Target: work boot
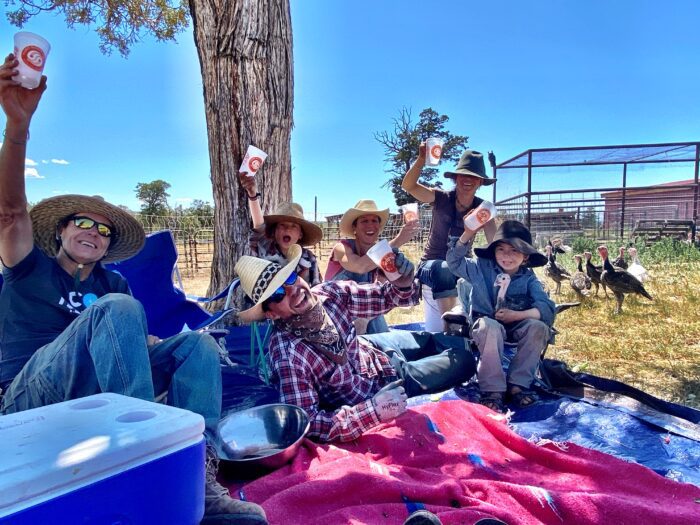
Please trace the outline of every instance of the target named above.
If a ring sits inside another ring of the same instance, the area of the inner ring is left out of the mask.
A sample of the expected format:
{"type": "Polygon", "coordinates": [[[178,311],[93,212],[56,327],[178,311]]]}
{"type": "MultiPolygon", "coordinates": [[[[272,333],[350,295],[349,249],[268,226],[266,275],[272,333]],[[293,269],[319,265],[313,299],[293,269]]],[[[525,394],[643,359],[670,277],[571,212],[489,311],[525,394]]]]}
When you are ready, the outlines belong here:
{"type": "Polygon", "coordinates": [[[207,449],[204,515],[200,525],[221,525],[225,524],[248,525],[268,525],[264,510],[259,505],[231,498],[227,489],[217,482],[216,477],[218,469],[218,458],[213,451],[207,449]]]}

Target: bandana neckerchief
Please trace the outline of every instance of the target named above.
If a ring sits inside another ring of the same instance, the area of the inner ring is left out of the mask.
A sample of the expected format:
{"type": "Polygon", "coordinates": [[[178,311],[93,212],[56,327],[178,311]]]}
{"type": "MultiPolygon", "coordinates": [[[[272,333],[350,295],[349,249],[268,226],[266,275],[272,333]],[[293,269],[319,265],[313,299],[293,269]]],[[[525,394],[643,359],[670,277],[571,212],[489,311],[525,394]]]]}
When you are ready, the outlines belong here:
{"type": "Polygon", "coordinates": [[[290,332],[313,345],[315,349],[335,363],[343,365],[348,361],[344,342],[322,304],[320,299],[313,308],[303,314],[284,320],[276,320],[275,324],[282,330],[290,332]]]}

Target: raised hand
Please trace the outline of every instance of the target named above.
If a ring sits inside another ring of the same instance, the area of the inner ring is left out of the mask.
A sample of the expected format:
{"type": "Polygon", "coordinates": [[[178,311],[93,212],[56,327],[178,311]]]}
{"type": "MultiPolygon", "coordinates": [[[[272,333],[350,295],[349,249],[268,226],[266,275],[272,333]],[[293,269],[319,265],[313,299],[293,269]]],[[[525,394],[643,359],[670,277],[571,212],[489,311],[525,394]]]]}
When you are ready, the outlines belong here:
{"type": "MultiPolygon", "coordinates": [[[[8,133],[12,131],[12,127],[26,130],[37,107],[43,93],[46,89],[46,76],[42,76],[40,84],[37,88],[30,90],[23,87],[13,78],[17,73],[18,61],[13,54],[9,54],[0,68],[0,103],[7,118],[8,133]]],[[[9,137],[18,140],[23,140],[27,137],[9,137]]]]}

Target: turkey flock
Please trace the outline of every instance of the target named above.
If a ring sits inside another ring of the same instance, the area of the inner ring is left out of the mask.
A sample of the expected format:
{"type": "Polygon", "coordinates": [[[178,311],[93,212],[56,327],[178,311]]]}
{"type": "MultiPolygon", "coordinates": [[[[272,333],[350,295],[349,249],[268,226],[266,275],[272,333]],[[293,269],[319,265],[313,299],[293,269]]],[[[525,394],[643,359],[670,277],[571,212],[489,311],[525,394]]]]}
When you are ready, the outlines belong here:
{"type": "Polygon", "coordinates": [[[550,240],[545,248],[548,261],[544,268],[544,275],[555,283],[554,295],[560,295],[562,282],[567,281],[580,300],[591,295],[591,290],[595,288],[594,295],[598,296],[601,285],[605,296],[609,298],[608,291],[610,291],[616,300],[615,314],[621,313],[625,295],[632,294],[638,294],[650,300],[654,300],[644,287],[643,283],[649,279],[649,274],[639,261],[636,248],[632,247],[626,250],[623,246],[619,248],[618,256],[612,261],[609,257],[608,247],[600,245],[597,250],[601,260],[601,264],[597,265],[592,262],[592,253],[587,251],[582,254],[573,255],[577,267],[571,272],[556,260],[558,254],[562,254],[572,250],[559,240],[550,240]],[[585,258],[585,268],[583,263],[585,258]]]}

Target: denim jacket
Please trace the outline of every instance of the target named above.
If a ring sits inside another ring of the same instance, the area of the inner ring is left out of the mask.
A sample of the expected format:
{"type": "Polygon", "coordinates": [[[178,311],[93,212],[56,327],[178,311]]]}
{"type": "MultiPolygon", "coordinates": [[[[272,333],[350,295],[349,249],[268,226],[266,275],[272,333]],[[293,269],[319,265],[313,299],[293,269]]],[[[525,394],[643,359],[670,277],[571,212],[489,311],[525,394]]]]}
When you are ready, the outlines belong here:
{"type": "MultiPolygon", "coordinates": [[[[497,295],[499,289],[494,286],[495,279],[502,271],[494,259],[471,257],[471,245],[466,245],[457,242],[458,237],[451,237],[448,243],[448,248],[446,260],[450,269],[456,276],[461,277],[471,283],[472,287],[470,295],[470,315],[472,320],[485,316],[494,318],[497,295]]],[[[542,321],[551,327],[554,321],[555,313],[555,305],[545,292],[541,283],[530,268],[522,267],[512,276],[505,297],[505,307],[519,311],[535,308],[539,310],[542,321]]]]}

